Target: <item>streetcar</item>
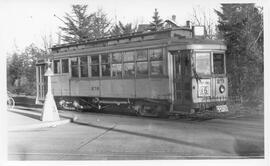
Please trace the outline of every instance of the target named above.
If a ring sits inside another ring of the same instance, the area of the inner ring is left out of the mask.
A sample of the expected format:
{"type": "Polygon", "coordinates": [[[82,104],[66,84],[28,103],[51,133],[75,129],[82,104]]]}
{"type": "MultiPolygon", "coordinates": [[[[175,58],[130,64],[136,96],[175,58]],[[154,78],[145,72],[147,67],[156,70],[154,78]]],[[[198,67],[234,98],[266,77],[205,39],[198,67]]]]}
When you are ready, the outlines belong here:
{"type": "Polygon", "coordinates": [[[101,110],[113,107],[124,107],[142,116],[160,116],[172,114],[191,114],[205,111],[222,112],[229,111],[226,105],[228,98],[228,81],[226,73],[226,55],[225,57],[226,46],[222,41],[205,39],[204,27],[200,26],[184,26],[163,29],[158,31],[146,31],[116,36],[111,36],[78,42],[55,45],[51,48],[52,52],[48,58],[38,59],[36,66],[37,93],[36,102],[41,103],[45,99],[47,82],[44,74],[48,65],[51,67],[54,74],[52,77],[52,92],[59,108],[75,110],[87,110],[96,109],[101,110]]]}

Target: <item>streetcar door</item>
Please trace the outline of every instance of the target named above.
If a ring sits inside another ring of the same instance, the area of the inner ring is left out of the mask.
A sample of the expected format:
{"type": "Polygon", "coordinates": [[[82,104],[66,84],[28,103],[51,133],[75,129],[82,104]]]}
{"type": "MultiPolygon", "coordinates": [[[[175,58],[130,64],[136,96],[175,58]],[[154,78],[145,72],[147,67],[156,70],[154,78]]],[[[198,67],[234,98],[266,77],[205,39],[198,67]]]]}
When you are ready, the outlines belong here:
{"type": "Polygon", "coordinates": [[[184,107],[190,105],[192,99],[191,98],[191,69],[190,54],[190,50],[182,50],[178,51],[174,51],[173,53],[174,75],[174,96],[175,102],[173,102],[177,105],[179,104],[184,107]]]}
{"type": "Polygon", "coordinates": [[[181,93],[182,87],[181,87],[183,79],[182,81],[182,71],[181,56],[179,51],[175,51],[174,53],[173,51],[173,60],[174,64],[173,66],[174,72],[173,76],[174,92],[174,103],[179,103],[183,102],[181,100],[181,93]]]}

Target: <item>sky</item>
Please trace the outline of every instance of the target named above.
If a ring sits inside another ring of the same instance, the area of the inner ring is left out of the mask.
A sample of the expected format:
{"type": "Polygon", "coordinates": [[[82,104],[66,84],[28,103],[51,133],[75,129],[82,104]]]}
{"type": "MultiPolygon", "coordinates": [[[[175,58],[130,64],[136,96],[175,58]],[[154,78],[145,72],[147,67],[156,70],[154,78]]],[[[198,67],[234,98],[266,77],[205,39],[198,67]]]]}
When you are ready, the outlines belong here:
{"type": "Polygon", "coordinates": [[[54,16],[54,14],[61,18],[67,13],[71,12],[71,4],[88,4],[88,12],[94,12],[101,8],[108,16],[113,23],[117,20],[126,23],[140,24],[143,23],[149,23],[152,19],[155,8],[158,10],[160,17],[164,20],[170,18],[173,14],[176,15],[176,22],[180,25],[184,25],[187,20],[191,20],[193,12],[193,8],[206,12],[215,21],[217,21],[217,17],[214,12],[214,8],[220,10],[220,0],[206,0],[208,1],[198,0],[187,1],[179,0],[53,0],[0,0],[0,11],[2,23],[0,34],[0,43],[1,45],[0,54],[14,53],[16,47],[21,51],[32,43],[41,48],[43,47],[42,37],[47,36],[47,38],[51,35],[55,44],[57,41],[57,32],[59,32],[59,26],[64,24],[54,16]]]}

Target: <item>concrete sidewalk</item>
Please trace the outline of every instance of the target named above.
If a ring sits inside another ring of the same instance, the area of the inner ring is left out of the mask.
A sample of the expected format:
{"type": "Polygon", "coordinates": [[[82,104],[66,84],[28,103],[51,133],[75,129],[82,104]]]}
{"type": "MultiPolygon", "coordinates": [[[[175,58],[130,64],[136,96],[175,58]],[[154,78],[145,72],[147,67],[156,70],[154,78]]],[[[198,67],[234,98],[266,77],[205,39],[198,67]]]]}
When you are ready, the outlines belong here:
{"type": "Polygon", "coordinates": [[[8,120],[8,131],[15,131],[28,130],[32,130],[42,128],[51,127],[55,127],[55,126],[69,123],[72,121],[72,117],[62,116],[60,114],[60,120],[58,121],[50,121],[44,122],[40,120],[41,118],[41,116],[42,110],[38,108],[34,110],[21,109],[20,107],[16,107],[12,109],[9,109],[8,112],[7,116],[8,120]]]}

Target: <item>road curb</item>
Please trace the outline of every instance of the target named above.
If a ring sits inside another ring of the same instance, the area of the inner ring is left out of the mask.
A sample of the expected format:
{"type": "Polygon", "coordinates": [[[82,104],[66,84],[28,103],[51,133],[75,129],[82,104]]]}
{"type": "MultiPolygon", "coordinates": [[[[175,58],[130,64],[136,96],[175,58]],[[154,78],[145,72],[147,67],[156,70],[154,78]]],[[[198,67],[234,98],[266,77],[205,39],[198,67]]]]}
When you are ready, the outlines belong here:
{"type": "Polygon", "coordinates": [[[65,119],[57,121],[44,122],[37,124],[26,125],[20,126],[15,126],[8,129],[8,131],[21,131],[30,130],[44,128],[53,127],[57,127],[55,126],[66,124],[71,122],[71,119],[65,119]]]}

